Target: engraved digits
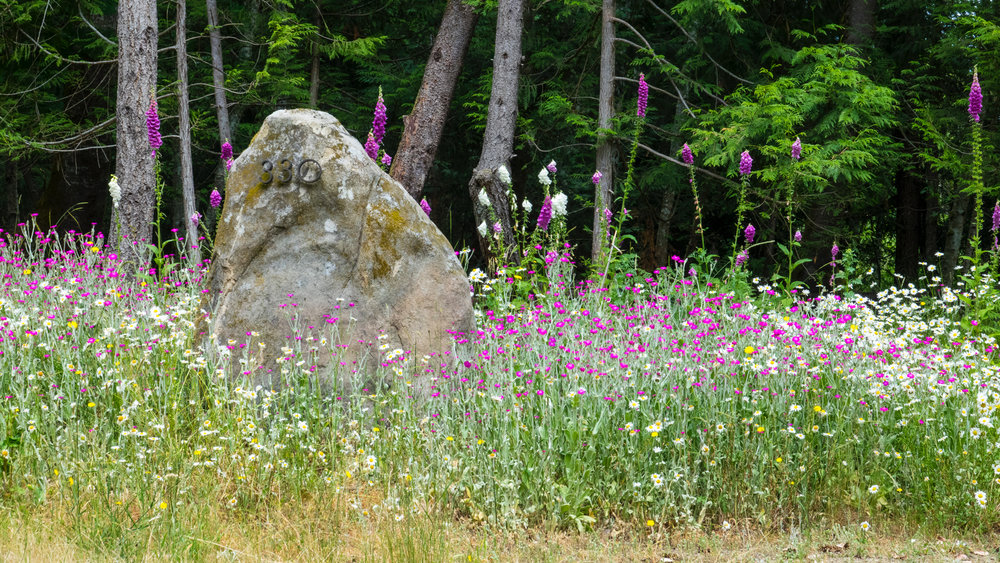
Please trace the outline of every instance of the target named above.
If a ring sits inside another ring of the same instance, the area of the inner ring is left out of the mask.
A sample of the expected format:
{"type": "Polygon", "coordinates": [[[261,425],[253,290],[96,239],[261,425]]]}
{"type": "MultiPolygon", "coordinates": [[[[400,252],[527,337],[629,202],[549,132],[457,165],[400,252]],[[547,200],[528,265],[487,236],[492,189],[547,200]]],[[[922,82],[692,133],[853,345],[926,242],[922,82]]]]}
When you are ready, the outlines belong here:
{"type": "Polygon", "coordinates": [[[273,169],[273,163],[269,160],[263,160],[262,163],[262,167],[264,171],[260,178],[261,183],[266,185],[271,183],[273,179],[273,174],[270,173],[273,169]]]}
{"type": "Polygon", "coordinates": [[[322,174],[322,169],[320,165],[316,160],[310,159],[304,159],[299,165],[297,171],[298,178],[302,183],[311,184],[319,180],[322,174]]]}
{"type": "Polygon", "coordinates": [[[293,175],[292,170],[292,163],[287,159],[283,159],[279,164],[279,170],[277,174],[277,179],[280,184],[284,184],[290,181],[293,175]]]}
{"type": "Polygon", "coordinates": [[[270,160],[265,159],[261,163],[263,172],[260,177],[261,183],[265,185],[271,184],[276,177],[279,184],[284,184],[296,178],[303,183],[308,184],[312,184],[318,181],[322,175],[322,167],[315,159],[305,159],[301,161],[297,167],[288,159],[282,159],[278,164],[278,169],[276,172],[274,163],[270,160]]]}

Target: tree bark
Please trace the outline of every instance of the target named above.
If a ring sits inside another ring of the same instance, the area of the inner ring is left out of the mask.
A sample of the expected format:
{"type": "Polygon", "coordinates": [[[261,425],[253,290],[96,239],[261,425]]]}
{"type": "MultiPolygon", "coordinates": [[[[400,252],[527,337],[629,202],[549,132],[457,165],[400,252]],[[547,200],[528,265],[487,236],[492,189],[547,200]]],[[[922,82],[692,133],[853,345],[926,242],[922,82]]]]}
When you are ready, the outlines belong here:
{"type": "Polygon", "coordinates": [[[655,240],[655,245],[653,250],[654,268],[666,265],[668,262],[670,241],[670,236],[672,228],[672,220],[676,212],[676,206],[677,194],[675,190],[668,187],[664,191],[657,217],[655,240]]]}
{"type": "Polygon", "coordinates": [[[895,181],[897,193],[896,222],[895,272],[904,276],[907,281],[915,282],[917,275],[917,263],[919,259],[920,227],[920,198],[919,187],[915,177],[904,170],[900,170],[897,174],[895,181]]]}
{"type": "MultiPolygon", "coordinates": [[[[601,253],[608,228],[604,210],[613,208],[613,189],[615,146],[613,139],[603,133],[599,134],[596,152],[596,168],[602,175],[600,182],[595,187],[591,258],[595,264],[602,260],[601,253]]],[[[614,43],[615,33],[613,19],[615,15],[615,0],[603,0],[602,13],[602,36],[599,83],[598,127],[602,130],[610,129],[614,111],[614,90],[615,56],[614,43]]]]}
{"type": "Polygon", "coordinates": [[[135,265],[142,254],[141,244],[151,241],[155,196],[154,162],[146,134],[146,111],[154,98],[157,63],[157,21],[155,0],[122,0],[118,8],[118,36],[119,42],[116,111],[117,124],[116,133],[117,154],[116,173],[122,193],[112,238],[122,259],[135,265]]]}
{"type": "MultiPolygon", "coordinates": [[[[313,42],[312,47],[311,71],[310,76],[309,107],[315,110],[318,106],[320,79],[320,60],[319,37],[317,36],[313,42]]],[[[317,4],[314,17],[314,23],[318,31],[322,22],[321,12],[318,4],[317,4]]]]}
{"type": "Polygon", "coordinates": [[[954,278],[955,268],[962,250],[966,223],[965,219],[969,206],[969,195],[961,192],[952,202],[947,229],[945,245],[943,251],[944,255],[942,261],[942,276],[946,284],[951,284],[954,278]]]}
{"type": "Polygon", "coordinates": [[[7,161],[7,175],[5,185],[5,217],[4,228],[10,230],[16,225],[19,214],[19,206],[18,179],[19,165],[14,161],[7,161]]]}
{"type": "MultiPolygon", "coordinates": [[[[672,228],[672,220],[676,214],[678,193],[679,188],[672,186],[665,186],[656,222],[655,242],[652,251],[654,265],[652,269],[667,264],[670,253],[669,245],[672,228]]],[[[675,118],[674,123],[680,124],[683,120],[683,106],[679,101],[674,108],[675,118]]],[[[671,154],[676,154],[681,148],[681,136],[677,134],[671,142],[671,154]]],[[[687,94],[687,87],[683,93],[687,94]]]]}
{"type": "Polygon", "coordinates": [[[475,10],[462,0],[449,0],[424,71],[423,80],[411,113],[403,118],[404,124],[403,135],[390,171],[392,177],[402,184],[414,199],[420,200],[425,181],[431,167],[442,136],[448,111],[461,68],[478,16],[475,10]]]}
{"type": "MultiPolygon", "coordinates": [[[[923,260],[932,263],[937,263],[939,257],[935,256],[939,249],[938,236],[939,231],[938,224],[938,219],[941,215],[941,211],[938,198],[928,192],[922,199],[922,205],[921,209],[924,234],[923,253],[923,260]]],[[[934,185],[936,181],[935,177],[925,177],[924,181],[929,185],[934,185]]]]}
{"type": "Polygon", "coordinates": [[[875,27],[874,28],[875,12],[877,5],[877,0],[850,0],[848,8],[848,28],[847,43],[855,45],[860,47],[868,45],[873,40],[875,27]]]}
{"type": "MultiPolygon", "coordinates": [[[[489,209],[478,201],[479,190],[486,190],[507,248],[511,247],[513,239],[508,193],[508,186],[499,180],[496,171],[501,165],[507,165],[512,155],[517,113],[517,99],[521,53],[521,37],[523,26],[523,10],[524,0],[499,0],[496,33],[492,87],[482,152],[469,184],[469,192],[473,202],[476,224],[486,221],[489,226],[490,216],[489,209]]],[[[508,257],[497,256],[491,244],[493,229],[489,228],[486,236],[479,235],[479,244],[484,256],[504,259],[508,257]]]]}
{"type": "Polygon", "coordinates": [[[220,144],[231,139],[232,135],[225,89],[225,77],[221,46],[221,37],[216,0],[206,0],[206,5],[210,46],[216,112],[220,136],[220,144]]]}
{"type": "Polygon", "coordinates": [[[186,46],[186,0],[177,0],[176,33],[177,38],[176,49],[179,90],[178,109],[179,117],[180,154],[181,179],[187,242],[190,257],[196,264],[200,264],[201,258],[198,236],[198,221],[194,218],[196,210],[192,158],[190,112],[189,107],[187,51],[186,46]]]}

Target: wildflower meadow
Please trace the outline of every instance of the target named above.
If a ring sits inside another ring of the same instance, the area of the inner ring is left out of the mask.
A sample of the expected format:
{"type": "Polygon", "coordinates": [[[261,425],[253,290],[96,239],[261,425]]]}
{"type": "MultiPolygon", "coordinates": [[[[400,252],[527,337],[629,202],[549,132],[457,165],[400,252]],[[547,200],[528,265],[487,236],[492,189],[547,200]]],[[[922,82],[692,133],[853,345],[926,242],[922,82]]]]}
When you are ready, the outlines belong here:
{"type": "MultiPolygon", "coordinates": [[[[269,387],[252,384],[261,348],[253,332],[216,349],[204,347],[203,279],[210,264],[157,254],[146,268],[132,269],[101,233],[39,229],[32,220],[0,236],[0,374],[0,499],[10,523],[45,514],[64,528],[82,553],[111,558],[208,558],[228,550],[227,522],[275,535],[261,550],[288,558],[306,557],[280,519],[290,510],[308,516],[316,556],[337,559],[352,528],[397,530],[383,557],[405,561],[443,540],[415,524],[430,519],[495,531],[552,530],[581,534],[614,528],[635,544],[658,541],[684,529],[724,535],[741,529],[777,532],[842,527],[858,537],[901,530],[988,536],[1000,525],[1000,366],[997,350],[997,244],[966,258],[949,286],[942,281],[940,264],[925,262],[918,284],[884,287],[847,250],[834,246],[811,284],[794,273],[806,260],[795,253],[805,234],[790,223],[781,243],[740,216],[730,256],[677,256],[649,273],[637,268],[621,235],[631,167],[619,203],[606,211],[603,262],[581,263],[567,239],[567,197],[558,188],[554,160],[537,175],[545,196],[538,209],[513,197],[514,248],[484,221],[479,230],[502,250],[468,274],[477,315],[475,332],[455,335],[455,351],[422,358],[374,340],[378,366],[340,363],[336,354],[350,334],[350,302],[343,302],[337,323],[289,334],[269,387]],[[779,244],[789,260],[769,279],[750,272],[746,261],[762,244],[779,244]],[[329,381],[353,382],[331,392],[329,381]],[[325,357],[334,373],[316,368],[325,357]]],[[[739,162],[740,210],[750,196],[753,156],[745,150],[739,162]]],[[[390,165],[376,127],[368,137],[369,156],[390,165]]],[[[649,87],[641,76],[635,140],[637,144],[649,87]]],[[[811,147],[797,138],[789,158],[796,160],[811,147]]],[[[293,293],[283,313],[296,320],[293,293]]],[[[681,158],[690,167],[695,157],[685,144],[681,158]]],[[[975,240],[988,239],[981,217],[975,240]]],[[[509,187],[511,177],[505,168],[496,173],[509,187]]],[[[476,557],[497,558],[484,547],[476,557]]]]}

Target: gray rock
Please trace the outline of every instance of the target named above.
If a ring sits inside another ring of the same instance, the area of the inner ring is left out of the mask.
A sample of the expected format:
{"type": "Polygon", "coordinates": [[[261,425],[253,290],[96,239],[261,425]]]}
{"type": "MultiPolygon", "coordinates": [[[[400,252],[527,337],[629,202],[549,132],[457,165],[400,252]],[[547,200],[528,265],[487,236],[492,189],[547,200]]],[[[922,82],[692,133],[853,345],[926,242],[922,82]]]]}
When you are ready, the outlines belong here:
{"type": "Polygon", "coordinates": [[[454,355],[452,331],[469,332],[474,324],[469,284],[449,242],[402,187],[370,160],[360,143],[331,115],[313,110],[281,110],[270,115],[248,147],[234,163],[228,179],[226,197],[215,240],[215,251],[203,308],[212,312],[206,332],[215,347],[247,342],[250,331],[266,347],[251,344],[254,360],[250,366],[234,365],[233,372],[251,371],[254,382],[275,388],[281,385],[280,368],[305,359],[305,368],[315,364],[323,387],[349,385],[354,371],[370,373],[386,354],[379,346],[412,352],[408,376],[420,370],[422,355],[454,355]],[[329,339],[327,346],[301,340],[303,350],[318,345],[319,353],[278,364],[283,347],[294,347],[293,315],[299,329],[329,339]]]}

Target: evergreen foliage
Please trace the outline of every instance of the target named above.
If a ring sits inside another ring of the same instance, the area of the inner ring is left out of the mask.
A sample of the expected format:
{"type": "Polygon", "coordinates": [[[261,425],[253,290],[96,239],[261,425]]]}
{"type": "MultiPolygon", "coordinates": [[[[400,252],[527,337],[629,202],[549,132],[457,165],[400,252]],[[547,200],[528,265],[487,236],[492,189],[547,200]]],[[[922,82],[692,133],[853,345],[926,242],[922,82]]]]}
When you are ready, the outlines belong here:
{"type": "MultiPolygon", "coordinates": [[[[792,216],[804,226],[803,252],[815,254],[837,239],[879,267],[873,281],[884,282],[943,251],[952,264],[966,251],[948,242],[977,214],[966,208],[971,148],[963,102],[973,66],[978,66],[986,102],[982,122],[983,206],[998,193],[996,105],[1000,44],[997,8],[990,4],[895,0],[875,6],[873,34],[857,45],[848,44],[850,20],[843,5],[750,4],[731,0],[649,0],[618,5],[615,107],[619,113],[608,132],[596,129],[601,3],[597,0],[530,2],[526,16],[515,156],[511,163],[514,196],[540,206],[543,191],[533,176],[550,159],[559,162],[561,188],[572,198],[566,227],[581,256],[589,252],[594,146],[600,132],[616,139],[618,165],[623,171],[634,126],[635,80],[644,71],[651,84],[649,111],[633,169],[635,186],[624,205],[633,212],[623,234],[634,239],[641,265],[653,270],[663,255],[689,255],[702,244],[686,170],[677,156],[685,141],[696,151],[705,243],[716,254],[728,247],[735,217],[735,158],[749,148],[758,160],[750,187],[751,218],[766,232],[783,232],[787,194],[795,193],[792,216]],[[901,207],[901,186],[915,182],[916,204],[901,207]],[[800,136],[804,146],[801,162],[788,159],[790,143],[800,136]],[[896,242],[903,239],[919,241],[909,254],[896,242]]],[[[5,228],[28,212],[41,210],[48,220],[108,230],[111,206],[103,192],[114,148],[115,1],[0,0],[0,155],[12,163],[7,184],[5,228]],[[81,162],[92,163],[81,177],[63,174],[81,162]]],[[[386,1],[219,0],[234,148],[244,148],[264,117],[276,108],[308,106],[313,57],[319,57],[318,108],[333,113],[360,139],[366,135],[377,90],[382,87],[389,118],[385,146],[392,155],[418,88],[445,2],[386,1]]],[[[481,14],[454,97],[447,130],[426,186],[435,219],[457,248],[476,240],[470,202],[464,193],[481,137],[489,96],[496,2],[472,2],[481,14]]],[[[208,209],[208,194],[221,186],[204,4],[189,1],[189,39],[195,183],[200,208],[208,209]]],[[[159,103],[164,117],[165,229],[182,224],[176,160],[175,54],[167,47],[160,52],[159,103]]],[[[173,1],[159,0],[160,32],[168,33],[174,17],[173,1]]],[[[779,258],[770,250],[750,266],[762,269],[779,258]]]]}

